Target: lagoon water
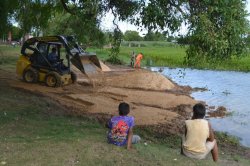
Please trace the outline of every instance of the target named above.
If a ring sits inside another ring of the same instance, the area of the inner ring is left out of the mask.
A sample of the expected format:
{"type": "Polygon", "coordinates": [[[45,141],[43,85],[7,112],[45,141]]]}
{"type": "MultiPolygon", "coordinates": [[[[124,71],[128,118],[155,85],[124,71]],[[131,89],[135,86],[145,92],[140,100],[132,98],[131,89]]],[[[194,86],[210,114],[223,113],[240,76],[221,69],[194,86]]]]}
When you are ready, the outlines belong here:
{"type": "Polygon", "coordinates": [[[165,67],[160,69],[159,67],[151,67],[150,69],[157,72],[161,71],[160,73],[167,77],[171,79],[180,85],[188,85],[194,88],[196,87],[209,89],[207,91],[199,92],[194,92],[190,95],[197,100],[201,100],[206,102],[210,106],[225,106],[230,113],[231,111],[233,115],[222,118],[210,118],[209,120],[216,131],[222,131],[240,138],[240,143],[244,146],[250,147],[250,73],[227,71],[198,70],[196,69],[170,68],[165,67]]]}

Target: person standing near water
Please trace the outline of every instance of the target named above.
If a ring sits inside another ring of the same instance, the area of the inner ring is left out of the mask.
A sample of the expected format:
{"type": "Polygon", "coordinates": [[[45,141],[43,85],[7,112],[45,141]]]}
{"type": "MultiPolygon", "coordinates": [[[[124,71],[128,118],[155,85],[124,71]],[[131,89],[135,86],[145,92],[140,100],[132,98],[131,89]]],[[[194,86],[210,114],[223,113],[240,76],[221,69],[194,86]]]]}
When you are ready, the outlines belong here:
{"type": "Polygon", "coordinates": [[[136,63],[134,64],[134,68],[138,67],[139,69],[140,67],[140,63],[143,58],[143,54],[140,52],[136,57],[136,63]]]}
{"type": "Polygon", "coordinates": [[[210,151],[215,162],[218,160],[218,148],[211,125],[208,121],[204,119],[206,112],[205,106],[200,103],[193,106],[193,116],[191,120],[186,120],[185,123],[185,134],[182,140],[182,154],[183,154],[188,157],[196,159],[204,159],[210,151]]]}
{"type": "Polygon", "coordinates": [[[131,61],[130,64],[132,68],[134,66],[135,58],[135,53],[136,52],[132,51],[131,56],[131,61]]]}

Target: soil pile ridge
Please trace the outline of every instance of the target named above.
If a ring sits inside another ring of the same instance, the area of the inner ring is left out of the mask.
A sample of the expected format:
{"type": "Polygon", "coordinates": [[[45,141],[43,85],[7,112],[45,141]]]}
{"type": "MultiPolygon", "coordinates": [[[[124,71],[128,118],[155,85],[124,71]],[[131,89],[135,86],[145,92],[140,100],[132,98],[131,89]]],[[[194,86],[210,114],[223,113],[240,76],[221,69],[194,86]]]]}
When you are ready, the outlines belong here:
{"type": "Polygon", "coordinates": [[[2,79],[8,81],[11,86],[34,94],[48,97],[57,102],[68,110],[69,114],[78,115],[86,115],[97,118],[100,122],[106,122],[111,116],[118,115],[118,111],[117,108],[120,102],[126,102],[130,104],[131,110],[130,115],[135,117],[136,126],[146,126],[151,128],[156,132],[163,134],[178,134],[183,128],[184,120],[190,116],[192,106],[197,102],[186,93],[175,93],[176,89],[180,90],[181,88],[160,74],[141,69],[139,70],[134,70],[122,68],[117,68],[108,72],[103,72],[99,75],[96,75],[93,80],[96,86],[91,86],[88,79],[78,70],[76,74],[80,77],[80,81],[74,84],[58,88],[53,88],[47,87],[43,84],[29,84],[17,79],[10,79],[8,72],[4,73],[1,72],[2,79]],[[87,81],[83,84],[82,80],[87,81]]]}
{"type": "Polygon", "coordinates": [[[175,85],[169,80],[165,77],[157,73],[152,72],[145,70],[135,70],[137,71],[127,73],[113,78],[112,80],[108,80],[107,83],[108,85],[116,87],[131,88],[137,89],[154,90],[159,90],[157,91],[166,90],[170,90],[175,88],[175,85]]]}

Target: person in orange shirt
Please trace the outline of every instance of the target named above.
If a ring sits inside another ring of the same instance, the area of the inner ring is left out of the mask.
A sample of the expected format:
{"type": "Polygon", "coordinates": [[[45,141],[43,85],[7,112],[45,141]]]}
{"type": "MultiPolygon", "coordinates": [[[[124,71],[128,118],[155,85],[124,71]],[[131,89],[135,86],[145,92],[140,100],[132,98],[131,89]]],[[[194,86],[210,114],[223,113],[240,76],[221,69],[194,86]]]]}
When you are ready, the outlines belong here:
{"type": "Polygon", "coordinates": [[[141,53],[139,53],[136,58],[136,64],[135,62],[134,67],[135,69],[138,65],[138,68],[140,68],[140,62],[143,58],[143,54],[141,53]]]}

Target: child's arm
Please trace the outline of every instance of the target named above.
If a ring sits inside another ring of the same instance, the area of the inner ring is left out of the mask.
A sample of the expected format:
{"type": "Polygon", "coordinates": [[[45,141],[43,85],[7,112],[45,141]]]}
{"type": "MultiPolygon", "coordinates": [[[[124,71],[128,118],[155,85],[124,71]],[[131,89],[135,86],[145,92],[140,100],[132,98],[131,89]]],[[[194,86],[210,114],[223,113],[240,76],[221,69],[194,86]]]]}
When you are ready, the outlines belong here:
{"type": "Polygon", "coordinates": [[[128,150],[132,148],[132,141],[133,131],[132,126],[129,130],[128,134],[128,138],[127,147],[128,150]]]}
{"type": "Polygon", "coordinates": [[[110,120],[106,122],[105,127],[111,129],[111,118],[110,120]]]}
{"type": "Polygon", "coordinates": [[[110,122],[106,122],[105,126],[106,128],[110,128],[109,123],[110,122]]]}
{"type": "Polygon", "coordinates": [[[208,121],[209,131],[209,136],[207,140],[212,142],[214,139],[214,133],[210,123],[208,121]]]}

